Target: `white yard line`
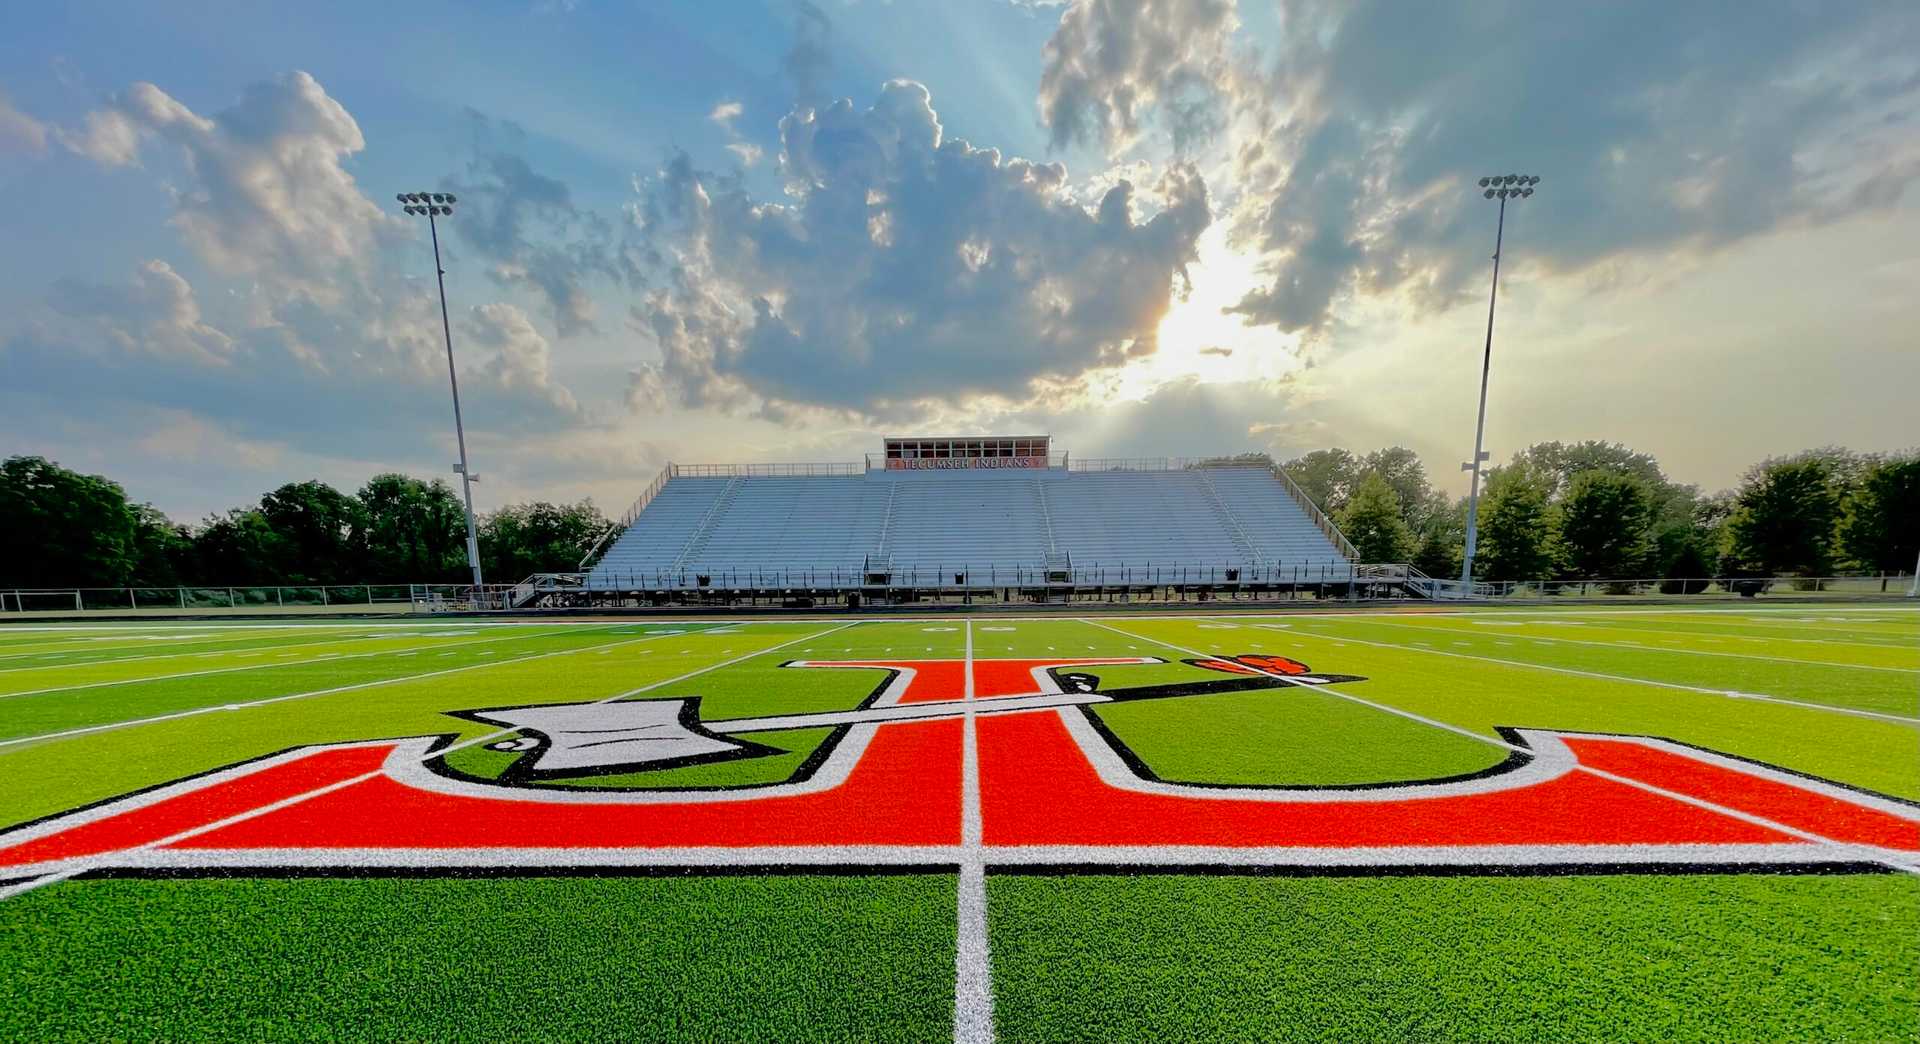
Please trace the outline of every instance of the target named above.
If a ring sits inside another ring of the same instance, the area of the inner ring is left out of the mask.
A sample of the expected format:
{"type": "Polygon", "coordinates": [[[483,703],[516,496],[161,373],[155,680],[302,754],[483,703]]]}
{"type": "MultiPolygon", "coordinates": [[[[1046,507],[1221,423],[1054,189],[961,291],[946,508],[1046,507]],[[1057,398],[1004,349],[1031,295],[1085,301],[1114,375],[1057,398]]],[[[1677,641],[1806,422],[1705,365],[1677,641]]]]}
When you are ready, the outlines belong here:
{"type": "MultiPolygon", "coordinates": [[[[283,662],[278,659],[268,662],[169,674],[103,681],[14,692],[0,693],[0,699],[116,686],[273,668],[337,662],[383,655],[391,655],[403,650],[387,648],[362,653],[340,654],[329,654],[307,659],[298,659],[283,662]]],[[[484,643],[510,641],[545,636],[545,631],[531,634],[515,635],[500,637],[492,636],[423,647],[424,650],[437,650],[484,643]]]]}
{"type": "MultiPolygon", "coordinates": [[[[1819,661],[1744,653],[1675,648],[1632,642],[1613,642],[1553,637],[1529,633],[1518,636],[1539,642],[1582,645],[1625,650],[1729,658],[1774,662],[1842,669],[1867,670],[1906,674],[1920,676],[1920,668],[1906,668],[1819,661]]],[[[1431,636],[1439,634],[1488,637],[1478,633],[1439,625],[1431,626],[1382,621],[1374,621],[1369,626],[1387,626],[1423,632],[1431,636]]]]}
{"type": "Polygon", "coordinates": [[[1342,642],[1432,655],[1445,656],[1609,681],[1623,682],[1698,693],[1727,698],[1773,703],[1820,711],[1920,725],[1920,718],[1736,690],[1725,690],[1637,677],[1603,673],[1445,650],[1336,635],[1296,628],[1288,628],[1283,633],[1337,643],[1342,642]]]}
{"type": "MultiPolygon", "coordinates": [[[[316,645],[341,644],[353,639],[337,635],[316,641],[287,643],[237,649],[225,649],[208,652],[200,651],[179,651],[142,656],[108,657],[101,659],[17,667],[0,667],[0,675],[30,671],[63,670],[99,665],[137,663],[170,658],[259,655],[264,653],[316,645]]],[[[434,636],[421,635],[422,639],[434,636]]],[[[376,639],[383,642],[391,639],[376,639]]]]}
{"type": "Polygon", "coordinates": [[[0,740],[0,750],[22,744],[63,739],[75,736],[167,721],[204,714],[238,710],[306,698],[359,690],[404,682],[444,676],[480,669],[503,666],[578,652],[617,647],[653,640],[661,636],[646,636],[641,638],[528,655],[515,658],[478,663],[310,691],[235,703],[204,706],[167,714],[10,739],[0,740]]]}
{"type": "MultiPolygon", "coordinates": [[[[384,774],[384,767],[294,795],[266,805],[201,825],[131,848],[81,859],[71,867],[0,889],[0,901],[83,874],[101,864],[122,858],[129,852],[151,851],[368,781],[384,774]]],[[[709,665],[682,675],[623,692],[591,702],[598,704],[613,702],[632,695],[693,677],[818,636],[807,635],[735,659],[709,665]]],[[[517,728],[509,727],[492,731],[431,752],[421,760],[427,761],[516,732],[517,728]]],[[[566,650],[477,666],[495,666],[584,650],[566,650]]],[[[666,635],[650,635],[615,644],[625,645],[657,639],[666,635]]],[[[827,633],[855,625],[850,622],[822,633],[827,633]]]]}
{"type": "Polygon", "coordinates": [[[965,623],[962,812],[961,858],[957,886],[956,939],[956,974],[953,1037],[957,1044],[992,1044],[995,1034],[979,771],[972,626],[971,620],[965,623]]]}
{"type": "MultiPolygon", "coordinates": [[[[1763,817],[1582,764],[1576,763],[1572,769],[1804,840],[1828,846],[1848,861],[1871,862],[1920,877],[1920,866],[1763,817]]],[[[1327,695],[1510,751],[1533,756],[1538,752],[1524,746],[1399,708],[1365,699],[1330,687],[1315,684],[1249,664],[1251,670],[1327,695]]],[[[1154,639],[1089,620],[1093,625],[1136,639],[1154,641],[1154,639]]],[[[1159,644],[1194,655],[1205,654],[1159,639],[1159,644]]]]}
{"type": "MultiPolygon", "coordinates": [[[[1648,627],[1633,627],[1608,621],[1594,624],[1604,629],[1637,633],[1662,635],[1668,638],[1683,637],[1720,641],[1785,642],[1912,651],[1920,648],[1920,641],[1902,643],[1897,641],[1882,642],[1796,637],[1781,635],[1742,633],[1731,631],[1714,632],[1689,630],[1684,631],[1664,630],[1648,627]]],[[[1692,625],[1702,621],[1683,621],[1692,625]]]]}

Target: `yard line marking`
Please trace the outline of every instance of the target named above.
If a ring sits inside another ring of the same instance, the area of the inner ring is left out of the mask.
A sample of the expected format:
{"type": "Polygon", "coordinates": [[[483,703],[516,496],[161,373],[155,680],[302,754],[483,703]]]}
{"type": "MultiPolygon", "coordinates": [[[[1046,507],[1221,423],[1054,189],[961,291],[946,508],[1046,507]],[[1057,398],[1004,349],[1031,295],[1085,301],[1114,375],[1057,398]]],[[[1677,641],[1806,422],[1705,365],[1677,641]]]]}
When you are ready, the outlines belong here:
{"type": "MultiPolygon", "coordinates": [[[[1846,669],[1856,669],[1920,675],[1920,669],[1808,660],[1734,652],[1688,649],[1653,649],[1638,641],[1607,641],[1527,636],[1539,643],[1574,644],[1610,648],[1765,661],[1846,669]]],[[[1438,630],[1465,634],[1453,628],[1375,621],[1369,625],[1395,627],[1429,633],[1438,630]]],[[[1425,645],[1414,641],[1413,645],[1425,645]]]]}
{"type": "MultiPolygon", "coordinates": [[[[150,851],[207,833],[380,777],[386,772],[386,766],[347,779],[335,782],[166,837],[116,853],[106,853],[77,861],[74,866],[0,889],[0,901],[83,874],[100,862],[131,852],[150,851]]],[[[591,702],[597,704],[608,703],[665,685],[671,684],[806,640],[810,635],[727,661],[711,665],[677,676],[591,702]]],[[[432,751],[420,760],[427,761],[519,731],[508,726],[432,751]]],[[[614,644],[629,645],[665,635],[655,635],[614,644]]],[[[527,660],[562,654],[555,651],[521,658],[527,660]]],[[[842,624],[836,630],[857,625],[855,621],[842,624]]],[[[518,661],[501,661],[493,666],[518,661]]]]}
{"type": "MultiPolygon", "coordinates": [[[[1690,638],[1716,643],[1731,640],[1758,642],[1788,642],[1883,649],[1912,650],[1920,647],[1920,642],[1908,641],[1896,641],[1880,642],[1798,637],[1768,634],[1744,634],[1732,632],[1711,632],[1685,631],[1690,638]]],[[[1611,623],[1600,624],[1607,629],[1642,633],[1669,633],[1611,623]]],[[[1760,622],[1733,622],[1731,626],[1779,626],[1760,622]]],[[[1685,621],[1689,623],[1717,623],[1717,621],[1685,621]]],[[[1679,639],[1668,637],[1662,640],[1671,642],[1679,639]]]]}
{"type": "Polygon", "coordinates": [[[1775,703],[1817,710],[1892,721],[1908,724],[1920,724],[1920,718],[1826,704],[1764,694],[1711,688],[1622,675],[1614,675],[1522,661],[1435,649],[1417,649],[1407,645],[1346,637],[1332,639],[1321,633],[1297,629],[1288,633],[1306,635],[1317,638],[1406,651],[1417,651],[1432,655],[1447,656],[1611,681],[1625,682],[1687,691],[1728,698],[1775,703]]]}
{"type": "Polygon", "coordinates": [[[957,886],[956,935],[956,973],[953,1036],[956,1044],[991,1044],[995,1037],[990,950],[987,920],[985,871],[976,718],[972,623],[965,623],[965,657],[963,693],[963,762],[961,858],[957,886]]]}
{"type": "MultiPolygon", "coordinates": [[[[277,644],[264,649],[244,650],[219,650],[208,652],[180,652],[164,653],[147,656],[116,657],[48,665],[38,665],[27,667],[0,667],[0,674],[27,671],[61,669],[102,664],[136,663],[162,659],[187,657],[206,658],[221,656],[248,657],[284,649],[316,645],[337,644],[354,639],[337,635],[316,641],[277,644]]],[[[68,654],[62,653],[54,655],[63,656],[68,654]]]]}
{"type": "MultiPolygon", "coordinates": [[[[0,699],[60,692],[197,677],[286,666],[293,666],[394,654],[395,650],[381,649],[361,653],[345,654],[329,653],[287,664],[267,663],[243,665],[163,675],[95,682],[5,693],[0,693],[0,699]]],[[[527,634],[480,638],[447,644],[460,646],[499,641],[509,641],[542,636],[540,632],[527,634]]],[[[283,658],[295,656],[299,654],[283,654],[283,658]]],[[[452,653],[441,653],[444,657],[452,653]]]]}
{"type": "MultiPolygon", "coordinates": [[[[231,711],[315,696],[321,696],[428,678],[439,677],[471,670],[502,666],[577,652],[591,651],[600,647],[591,645],[575,649],[556,650],[504,660],[470,664],[413,674],[300,693],[289,694],[245,702],[205,706],[167,714],[31,736],[0,740],[0,748],[46,740],[53,740],[223,711],[231,711]]],[[[633,644],[650,638],[612,643],[612,647],[633,644]]]]}
{"type": "MultiPolygon", "coordinates": [[[[1826,845],[1850,860],[1875,863],[1920,877],[1920,866],[1769,819],[1575,762],[1572,771],[1579,771],[1808,841],[1826,845]]],[[[1315,691],[1510,751],[1534,757],[1539,753],[1528,747],[1386,704],[1379,703],[1325,686],[1304,681],[1296,676],[1290,677],[1254,664],[1247,664],[1248,669],[1315,691]]],[[[1119,634],[1141,637],[1095,621],[1082,620],[1119,634]]],[[[1160,644],[1193,655],[1198,652],[1161,639],[1160,644]]]]}

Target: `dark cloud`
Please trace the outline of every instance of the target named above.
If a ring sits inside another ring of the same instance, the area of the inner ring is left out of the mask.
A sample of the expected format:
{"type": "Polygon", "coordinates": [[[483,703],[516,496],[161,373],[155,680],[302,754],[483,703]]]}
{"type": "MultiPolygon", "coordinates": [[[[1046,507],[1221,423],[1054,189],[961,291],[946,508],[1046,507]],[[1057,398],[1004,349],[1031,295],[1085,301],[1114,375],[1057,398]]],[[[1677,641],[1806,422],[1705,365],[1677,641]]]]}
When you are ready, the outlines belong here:
{"type": "Polygon", "coordinates": [[[1178,152],[1219,132],[1225,120],[1221,83],[1234,74],[1228,59],[1228,44],[1237,27],[1234,0],[1082,0],[1065,11],[1058,28],[1046,44],[1038,100],[1042,119],[1056,147],[1077,143],[1098,145],[1114,153],[1133,143],[1157,114],[1178,152]]]}
{"type": "Polygon", "coordinates": [[[1286,104],[1267,124],[1275,138],[1242,150],[1238,239],[1270,257],[1274,279],[1237,306],[1250,320],[1292,330],[1319,330],[1347,294],[1405,293],[1422,307],[1444,307],[1484,278],[1493,214],[1470,183],[1480,175],[1516,171],[1544,176],[1540,193],[1509,214],[1516,238],[1510,261],[1573,271],[1621,254],[1711,250],[1794,222],[1823,221],[1894,202],[1920,172],[1911,134],[1896,121],[1915,101],[1920,9],[1908,4],[1826,6],[1785,3],[1666,4],[1649,2],[1569,6],[1508,4],[1292,3],[1284,11],[1287,39],[1262,93],[1286,104]]]}
{"type": "Polygon", "coordinates": [[[1147,191],[1120,180],[1089,211],[1068,198],[1065,167],[1031,162],[944,136],[924,86],[893,80],[867,110],[843,101],[825,109],[798,109],[781,121],[782,163],[789,201],[760,202],[737,180],[701,172],[681,155],[649,183],[637,211],[644,247],[663,272],[633,313],[633,325],[662,349],[663,362],[635,378],[637,401],[673,394],[690,403],[777,410],[811,407],[870,413],[906,404],[981,395],[1025,397],[1034,381],[1068,377],[1154,351],[1155,330],[1211,216],[1205,185],[1194,169],[1175,165],[1147,191]]]}

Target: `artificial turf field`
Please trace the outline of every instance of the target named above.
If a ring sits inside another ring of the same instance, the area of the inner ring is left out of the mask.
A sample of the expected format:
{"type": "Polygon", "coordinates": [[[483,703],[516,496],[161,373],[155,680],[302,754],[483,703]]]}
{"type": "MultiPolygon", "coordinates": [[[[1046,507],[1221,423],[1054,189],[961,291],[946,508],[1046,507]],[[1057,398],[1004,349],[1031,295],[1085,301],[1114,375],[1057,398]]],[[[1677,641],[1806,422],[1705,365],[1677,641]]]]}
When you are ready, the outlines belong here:
{"type": "Polygon", "coordinates": [[[46,624],[0,628],[0,1038],[186,1038],[1481,1039],[1920,1039],[1920,610],[1883,605],[870,621],[46,624]]]}

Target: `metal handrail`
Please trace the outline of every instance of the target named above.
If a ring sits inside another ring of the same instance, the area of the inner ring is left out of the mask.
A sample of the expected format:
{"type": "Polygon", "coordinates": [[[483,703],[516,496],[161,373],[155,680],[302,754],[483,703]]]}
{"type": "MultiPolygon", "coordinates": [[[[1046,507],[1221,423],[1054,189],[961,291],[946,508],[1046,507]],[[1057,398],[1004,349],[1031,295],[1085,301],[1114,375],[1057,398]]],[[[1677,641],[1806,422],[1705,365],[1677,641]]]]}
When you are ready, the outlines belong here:
{"type": "Polygon", "coordinates": [[[580,570],[588,569],[588,564],[613,535],[626,529],[661,491],[672,476],[674,465],[669,461],[617,521],[610,523],[590,547],[577,565],[580,570]]]}
{"type": "Polygon", "coordinates": [[[835,463],[713,464],[677,464],[668,466],[676,477],[838,477],[862,475],[868,470],[864,462],[839,462],[835,463]]]}

